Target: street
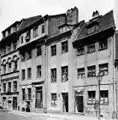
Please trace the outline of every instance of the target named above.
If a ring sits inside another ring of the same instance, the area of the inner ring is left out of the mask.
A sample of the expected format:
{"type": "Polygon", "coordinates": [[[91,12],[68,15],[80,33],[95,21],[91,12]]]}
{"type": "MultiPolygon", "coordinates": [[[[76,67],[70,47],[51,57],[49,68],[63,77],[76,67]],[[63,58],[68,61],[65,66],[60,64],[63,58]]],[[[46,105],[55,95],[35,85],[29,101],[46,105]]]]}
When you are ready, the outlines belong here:
{"type": "MultiPolygon", "coordinates": [[[[97,120],[97,118],[95,117],[89,116],[77,115],[71,114],[73,115],[69,114],[57,114],[45,113],[47,114],[43,113],[36,113],[30,112],[30,113],[18,111],[13,111],[9,112],[0,112],[0,120],[79,120],[77,119],[82,120],[97,120]]],[[[113,120],[111,119],[106,118],[101,118],[101,120],[107,120],[105,119],[109,120],[113,120]]]]}

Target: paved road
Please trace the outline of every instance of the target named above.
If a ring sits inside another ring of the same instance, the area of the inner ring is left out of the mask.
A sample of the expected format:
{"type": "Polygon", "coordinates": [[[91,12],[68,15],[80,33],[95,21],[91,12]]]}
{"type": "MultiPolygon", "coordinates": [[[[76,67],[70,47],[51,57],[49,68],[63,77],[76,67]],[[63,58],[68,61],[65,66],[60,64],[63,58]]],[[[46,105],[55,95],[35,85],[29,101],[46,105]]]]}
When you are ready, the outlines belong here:
{"type": "Polygon", "coordinates": [[[24,115],[17,115],[12,113],[6,112],[1,112],[0,110],[0,120],[57,120],[55,119],[48,118],[43,116],[44,117],[38,117],[40,116],[36,117],[38,116],[26,115],[22,116],[24,115]]]}

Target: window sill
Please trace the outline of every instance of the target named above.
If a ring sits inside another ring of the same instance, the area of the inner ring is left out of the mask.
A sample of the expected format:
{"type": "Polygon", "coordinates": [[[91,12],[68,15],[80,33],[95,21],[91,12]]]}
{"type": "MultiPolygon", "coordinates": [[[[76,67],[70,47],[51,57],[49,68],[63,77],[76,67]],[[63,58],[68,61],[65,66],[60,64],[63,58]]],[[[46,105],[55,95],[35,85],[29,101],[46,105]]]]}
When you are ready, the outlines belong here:
{"type": "Polygon", "coordinates": [[[87,52],[87,54],[96,52],[94,51],[90,52],[87,52]]]}
{"type": "Polygon", "coordinates": [[[77,56],[81,56],[86,54],[84,53],[82,54],[76,54],[77,56]]]}

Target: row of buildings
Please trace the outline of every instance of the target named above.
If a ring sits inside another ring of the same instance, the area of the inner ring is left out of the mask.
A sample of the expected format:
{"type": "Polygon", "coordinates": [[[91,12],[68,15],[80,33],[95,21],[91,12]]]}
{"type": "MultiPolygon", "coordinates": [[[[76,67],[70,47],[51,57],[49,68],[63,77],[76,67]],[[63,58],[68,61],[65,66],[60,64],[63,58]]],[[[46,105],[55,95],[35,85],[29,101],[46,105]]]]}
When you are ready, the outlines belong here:
{"type": "Polygon", "coordinates": [[[104,15],[100,15],[97,11],[93,12],[92,19],[87,22],[78,20],[79,16],[79,10],[75,7],[70,9],[66,13],[55,15],[35,16],[17,21],[3,31],[2,32],[3,37],[0,42],[0,53],[1,57],[0,62],[1,73],[0,71],[1,91],[1,101],[2,105],[10,109],[26,111],[29,110],[35,112],[64,112],[75,113],[96,114],[95,103],[99,98],[98,91],[98,82],[96,77],[98,73],[102,73],[103,75],[101,83],[100,95],[101,113],[111,117],[117,110],[117,84],[117,77],[118,41],[118,33],[115,28],[115,24],[112,10],[104,15]]]}

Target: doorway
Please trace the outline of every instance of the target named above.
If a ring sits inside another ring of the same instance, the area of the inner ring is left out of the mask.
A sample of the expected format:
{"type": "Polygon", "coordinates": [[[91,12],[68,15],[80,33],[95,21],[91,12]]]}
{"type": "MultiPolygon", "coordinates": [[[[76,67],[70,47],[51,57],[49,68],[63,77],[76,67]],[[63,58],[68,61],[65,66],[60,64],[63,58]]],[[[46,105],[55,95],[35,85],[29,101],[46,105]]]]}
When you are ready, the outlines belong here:
{"type": "Polygon", "coordinates": [[[75,99],[75,100],[77,111],[78,112],[83,112],[83,96],[77,96],[76,94],[75,99]]]}
{"type": "Polygon", "coordinates": [[[17,108],[17,97],[13,97],[13,109],[16,110],[17,108]]]}
{"type": "Polygon", "coordinates": [[[68,112],[68,93],[62,93],[63,105],[62,103],[63,111],[64,112],[68,112]]]}

